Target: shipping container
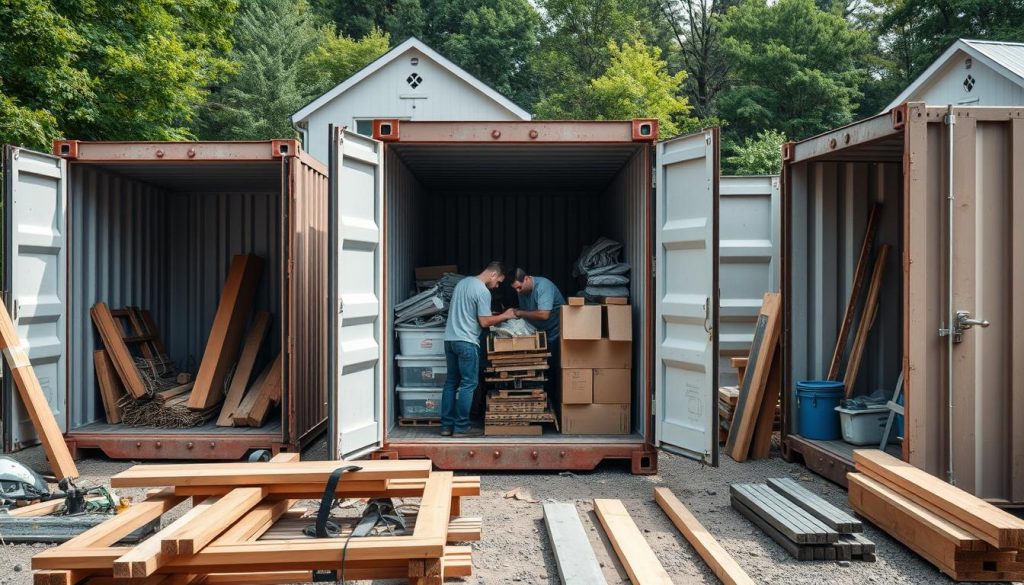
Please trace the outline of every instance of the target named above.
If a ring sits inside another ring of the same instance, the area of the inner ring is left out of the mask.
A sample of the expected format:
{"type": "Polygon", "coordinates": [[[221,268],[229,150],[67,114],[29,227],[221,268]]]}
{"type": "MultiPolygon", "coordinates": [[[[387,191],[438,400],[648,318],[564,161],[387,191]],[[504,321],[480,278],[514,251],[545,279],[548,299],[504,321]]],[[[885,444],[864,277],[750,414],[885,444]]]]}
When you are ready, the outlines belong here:
{"type": "Polygon", "coordinates": [[[330,338],[335,392],[331,392],[331,450],[335,456],[430,457],[442,469],[590,469],[604,459],[630,459],[634,473],[654,473],[659,447],[717,464],[718,292],[718,133],[715,129],[658,143],[656,122],[430,122],[375,120],[373,139],[332,128],[330,151],[331,202],[340,208],[328,215],[338,223],[329,233],[340,256],[331,266],[331,299],[337,315],[330,338]],[[632,265],[630,298],[633,314],[633,360],[631,432],[626,435],[573,436],[549,431],[538,437],[441,438],[437,428],[398,427],[393,307],[413,291],[415,266],[454,264],[465,274],[474,274],[494,257],[552,279],[562,291],[573,295],[578,288],[570,269],[583,247],[603,235],[624,243],[624,259],[632,265]]]}
{"type": "Polygon", "coordinates": [[[799,435],[794,382],[826,376],[852,284],[853,274],[870,209],[878,202],[882,205],[876,245],[889,244],[892,250],[884,270],[877,318],[870,333],[854,391],[858,396],[880,388],[891,398],[901,372],[904,378],[905,430],[901,446],[890,445],[903,459],[978,496],[1002,505],[1024,505],[1024,346],[1019,333],[1024,330],[1024,150],[1024,108],[953,107],[908,103],[883,114],[783,148],[783,193],[783,453],[791,459],[800,455],[811,469],[845,486],[852,447],[840,441],[814,441],[799,435]]]}
{"type": "MultiPolygon", "coordinates": [[[[296,140],[217,143],[92,142],[69,140],[55,142],[53,155],[12,147],[4,148],[5,299],[49,403],[73,453],[81,449],[99,449],[112,458],[153,459],[238,459],[251,449],[295,450],[325,430],[327,415],[327,263],[328,191],[326,166],[301,151],[296,140]],[[93,351],[102,348],[88,310],[101,301],[114,308],[132,305],[151,310],[172,359],[182,371],[197,371],[233,255],[257,254],[265,261],[254,308],[272,313],[272,327],[264,348],[265,360],[283,350],[281,413],[258,428],[216,427],[214,419],[197,428],[169,429],[107,424],[93,367],[93,351]]],[[[8,375],[4,379],[4,449],[14,451],[38,440],[8,375]]]]}

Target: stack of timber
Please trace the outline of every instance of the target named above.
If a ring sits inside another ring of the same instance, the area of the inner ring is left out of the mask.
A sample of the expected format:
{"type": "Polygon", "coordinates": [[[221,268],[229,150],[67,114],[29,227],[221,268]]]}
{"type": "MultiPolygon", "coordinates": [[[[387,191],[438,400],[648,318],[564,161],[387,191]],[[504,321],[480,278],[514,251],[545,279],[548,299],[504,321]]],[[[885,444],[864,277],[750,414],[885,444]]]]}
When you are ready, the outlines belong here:
{"type": "Polygon", "coordinates": [[[875,561],[875,544],[863,536],[863,524],[853,516],[834,506],[789,478],[769,479],[767,484],[733,484],[730,488],[731,506],[761,529],[798,560],[849,560],[858,559],[871,562],[875,561]]]}
{"type": "Polygon", "coordinates": [[[544,387],[547,377],[549,354],[545,332],[537,332],[529,336],[509,337],[505,338],[490,336],[487,345],[488,366],[486,370],[485,382],[488,388],[485,418],[485,435],[543,435],[542,423],[553,423],[557,425],[557,420],[544,387]]]}
{"type": "Polygon", "coordinates": [[[743,371],[735,405],[729,405],[730,416],[725,450],[734,460],[741,462],[750,459],[761,459],[769,456],[776,423],[781,384],[781,354],[779,344],[781,328],[781,295],[777,293],[765,293],[755,329],[750,354],[743,371]]]}
{"type": "Polygon", "coordinates": [[[35,583],[102,584],[111,583],[182,584],[263,584],[350,580],[407,579],[414,585],[440,585],[445,578],[470,576],[472,567],[470,547],[453,544],[480,539],[481,520],[461,517],[461,497],[479,495],[479,477],[454,476],[449,472],[432,472],[430,460],[358,461],[359,469],[343,473],[333,490],[335,498],[419,498],[418,511],[403,530],[348,538],[359,518],[331,518],[338,526],[337,536],[321,538],[305,535],[300,528],[312,526],[316,518],[305,518],[306,511],[295,506],[297,500],[321,498],[332,472],[351,463],[343,461],[300,462],[297,454],[284,453],[265,463],[194,464],[136,466],[111,478],[114,487],[152,487],[145,500],[100,525],[56,547],[36,555],[32,561],[35,583]],[[193,508],[138,545],[124,546],[117,543],[135,528],[160,518],[191,496],[193,508]]]}
{"type": "MultiPolygon", "coordinates": [[[[739,387],[735,386],[723,386],[719,388],[719,401],[718,405],[719,409],[719,443],[724,444],[727,442],[733,419],[735,414],[735,410],[739,400],[739,387]]],[[[778,432],[781,428],[781,406],[777,403],[775,409],[775,415],[772,427],[773,432],[778,432]]]]}
{"type": "Polygon", "coordinates": [[[849,503],[856,512],[935,565],[941,572],[958,581],[1024,581],[1024,521],[974,496],[880,450],[855,450],[854,461],[857,473],[848,473],[849,503]]]}

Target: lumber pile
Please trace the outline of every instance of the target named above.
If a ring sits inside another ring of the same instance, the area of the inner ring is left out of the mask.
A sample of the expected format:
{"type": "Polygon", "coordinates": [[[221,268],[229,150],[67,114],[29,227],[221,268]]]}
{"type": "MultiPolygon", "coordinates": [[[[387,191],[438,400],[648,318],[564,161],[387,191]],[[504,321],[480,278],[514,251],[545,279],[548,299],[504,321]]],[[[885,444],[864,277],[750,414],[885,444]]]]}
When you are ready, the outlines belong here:
{"type": "Polygon", "coordinates": [[[419,498],[418,509],[402,528],[394,526],[365,534],[352,532],[362,517],[332,518],[332,537],[306,536],[317,519],[295,505],[297,500],[324,497],[325,486],[336,469],[353,464],[345,461],[300,462],[296,454],[280,454],[267,463],[192,464],[136,466],[111,478],[113,487],[153,487],[144,501],[66,543],[36,555],[32,561],[35,583],[159,583],[163,584],[276,583],[407,578],[413,585],[439,585],[444,578],[471,575],[471,548],[454,544],[480,539],[481,520],[460,517],[461,497],[479,495],[479,477],[455,477],[449,472],[432,472],[430,460],[358,461],[359,469],[343,472],[332,491],[335,498],[419,498]],[[193,507],[149,538],[134,546],[117,545],[121,538],[139,526],[160,518],[191,496],[193,507]]]}
{"type": "Polygon", "coordinates": [[[777,293],[765,293],[758,318],[748,361],[744,366],[735,404],[730,404],[727,391],[726,403],[728,419],[728,436],[726,440],[726,452],[736,461],[741,462],[751,458],[760,459],[769,456],[773,432],[777,427],[776,423],[781,383],[781,354],[779,344],[781,329],[781,295],[777,293]]]}
{"type": "Polygon", "coordinates": [[[1024,521],[974,496],[880,450],[855,450],[854,461],[857,472],[848,474],[850,506],[859,514],[919,554],[948,576],[958,581],[1024,581],[1024,521]]]}
{"type": "Polygon", "coordinates": [[[730,486],[730,499],[733,508],[761,529],[798,560],[850,560],[857,559],[870,562],[875,561],[875,544],[862,535],[863,527],[862,523],[849,514],[826,501],[789,478],[767,479],[767,484],[734,484],[730,486]]]}
{"type": "MultiPolygon", "coordinates": [[[[719,444],[726,444],[739,399],[739,386],[723,386],[719,388],[718,398],[719,416],[719,444]]],[[[775,409],[775,414],[772,425],[773,432],[778,432],[781,428],[781,405],[776,402],[775,409]]]]}
{"type": "Polygon", "coordinates": [[[553,423],[557,426],[557,419],[551,407],[549,398],[544,388],[549,367],[548,360],[551,355],[548,350],[545,332],[536,332],[528,336],[506,337],[489,336],[487,346],[488,366],[485,370],[485,381],[487,389],[485,424],[485,435],[543,435],[542,423],[553,423]]]}

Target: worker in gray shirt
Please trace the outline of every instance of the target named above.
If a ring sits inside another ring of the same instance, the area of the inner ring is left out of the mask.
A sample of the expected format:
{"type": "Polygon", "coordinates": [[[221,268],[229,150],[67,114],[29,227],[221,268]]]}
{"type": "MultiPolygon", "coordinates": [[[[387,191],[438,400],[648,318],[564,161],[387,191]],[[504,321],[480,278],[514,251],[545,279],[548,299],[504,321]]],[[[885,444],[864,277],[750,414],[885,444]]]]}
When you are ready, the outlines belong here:
{"type": "Polygon", "coordinates": [[[560,307],[565,304],[565,298],[553,282],[546,278],[538,276],[531,276],[522,268],[516,268],[512,275],[511,287],[518,293],[519,308],[514,311],[515,317],[526,319],[539,330],[545,331],[550,346],[559,340],[560,324],[560,307]]]}
{"type": "Polygon", "coordinates": [[[498,315],[491,315],[491,290],[497,288],[505,279],[505,269],[501,262],[493,261],[476,277],[464,278],[456,285],[450,302],[444,340],[447,369],[446,381],[442,391],[441,410],[441,436],[468,437],[483,435],[482,429],[471,427],[470,414],[474,396],[479,380],[480,358],[480,337],[483,329],[513,318],[513,309],[508,310],[498,315]]]}

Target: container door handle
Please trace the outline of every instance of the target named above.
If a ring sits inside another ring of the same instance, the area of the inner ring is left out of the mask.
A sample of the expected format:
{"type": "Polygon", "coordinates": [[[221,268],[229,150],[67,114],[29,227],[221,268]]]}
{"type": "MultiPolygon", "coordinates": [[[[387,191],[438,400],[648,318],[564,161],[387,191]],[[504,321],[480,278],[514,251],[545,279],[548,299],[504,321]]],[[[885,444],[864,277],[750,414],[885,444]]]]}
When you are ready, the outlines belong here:
{"type": "Polygon", "coordinates": [[[710,302],[710,297],[706,297],[706,300],[703,306],[704,312],[704,323],[703,325],[705,330],[708,334],[710,340],[712,336],[713,327],[711,323],[710,302]]]}

